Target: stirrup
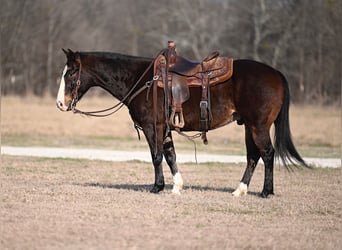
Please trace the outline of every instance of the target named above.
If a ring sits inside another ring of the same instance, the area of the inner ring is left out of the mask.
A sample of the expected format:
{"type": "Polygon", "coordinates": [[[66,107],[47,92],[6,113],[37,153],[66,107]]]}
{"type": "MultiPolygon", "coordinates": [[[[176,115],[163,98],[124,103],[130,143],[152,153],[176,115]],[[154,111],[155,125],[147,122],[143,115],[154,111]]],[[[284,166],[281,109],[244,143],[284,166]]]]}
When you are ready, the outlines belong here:
{"type": "Polygon", "coordinates": [[[176,107],[172,107],[172,112],[170,116],[169,123],[169,124],[175,128],[183,128],[185,124],[184,119],[182,108],[181,110],[176,112],[176,107]]]}

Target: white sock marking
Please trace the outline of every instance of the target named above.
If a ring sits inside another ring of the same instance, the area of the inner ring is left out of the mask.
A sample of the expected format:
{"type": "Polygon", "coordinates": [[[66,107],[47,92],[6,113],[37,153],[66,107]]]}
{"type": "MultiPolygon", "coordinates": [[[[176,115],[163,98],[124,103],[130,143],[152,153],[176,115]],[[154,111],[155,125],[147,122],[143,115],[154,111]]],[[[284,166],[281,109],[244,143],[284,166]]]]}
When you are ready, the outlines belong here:
{"type": "Polygon", "coordinates": [[[245,196],[247,194],[248,190],[247,184],[245,184],[242,182],[241,181],[238,187],[232,194],[233,196],[238,197],[245,196]]]}
{"type": "Polygon", "coordinates": [[[182,191],[183,185],[183,180],[181,175],[178,171],[173,177],[173,181],[174,185],[173,186],[172,193],[177,194],[181,195],[180,194],[181,189],[182,191]]]}

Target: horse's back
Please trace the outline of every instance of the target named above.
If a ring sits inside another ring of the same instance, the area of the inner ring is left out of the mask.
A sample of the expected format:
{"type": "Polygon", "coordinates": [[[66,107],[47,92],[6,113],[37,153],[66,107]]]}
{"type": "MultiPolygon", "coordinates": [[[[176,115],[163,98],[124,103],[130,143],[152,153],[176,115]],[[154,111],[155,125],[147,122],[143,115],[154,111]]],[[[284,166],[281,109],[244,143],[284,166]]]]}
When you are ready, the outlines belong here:
{"type": "Polygon", "coordinates": [[[258,83],[262,83],[266,84],[270,86],[272,85],[275,87],[283,86],[281,75],[279,71],[266,64],[259,62],[251,60],[244,59],[234,60],[234,67],[233,77],[235,81],[245,80],[243,82],[249,85],[250,83],[254,86],[263,87],[258,85],[258,83]]]}

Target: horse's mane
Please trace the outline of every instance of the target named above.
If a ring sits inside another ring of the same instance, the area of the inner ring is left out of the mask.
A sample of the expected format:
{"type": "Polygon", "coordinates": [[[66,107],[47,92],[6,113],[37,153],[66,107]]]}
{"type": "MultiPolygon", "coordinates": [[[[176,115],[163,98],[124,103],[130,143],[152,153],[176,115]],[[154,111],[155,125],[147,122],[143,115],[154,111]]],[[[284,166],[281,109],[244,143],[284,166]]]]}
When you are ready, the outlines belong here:
{"type": "Polygon", "coordinates": [[[135,59],[147,61],[151,61],[153,59],[151,58],[144,57],[138,56],[129,55],[113,52],[95,51],[90,52],[84,51],[79,51],[75,53],[77,53],[82,56],[82,55],[87,56],[92,56],[100,58],[104,58],[114,60],[120,59],[125,60],[135,59]]]}

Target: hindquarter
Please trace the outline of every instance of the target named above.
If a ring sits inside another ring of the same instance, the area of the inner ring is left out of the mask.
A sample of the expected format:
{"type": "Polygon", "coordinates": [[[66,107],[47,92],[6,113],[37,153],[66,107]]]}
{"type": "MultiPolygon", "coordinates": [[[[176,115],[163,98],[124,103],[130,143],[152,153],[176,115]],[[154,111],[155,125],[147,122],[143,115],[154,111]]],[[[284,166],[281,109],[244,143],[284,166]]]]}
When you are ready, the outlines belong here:
{"type": "Polygon", "coordinates": [[[237,112],[246,125],[265,126],[268,128],[273,124],[279,113],[284,99],[284,85],[280,73],[276,70],[264,64],[253,61],[245,60],[238,60],[234,62],[233,84],[234,90],[234,102],[237,112]]]}

